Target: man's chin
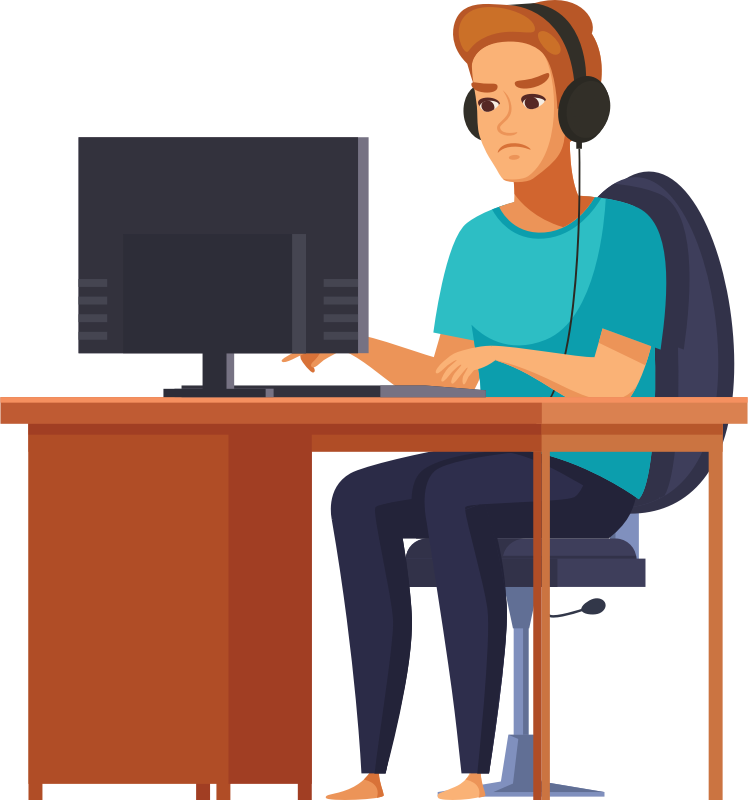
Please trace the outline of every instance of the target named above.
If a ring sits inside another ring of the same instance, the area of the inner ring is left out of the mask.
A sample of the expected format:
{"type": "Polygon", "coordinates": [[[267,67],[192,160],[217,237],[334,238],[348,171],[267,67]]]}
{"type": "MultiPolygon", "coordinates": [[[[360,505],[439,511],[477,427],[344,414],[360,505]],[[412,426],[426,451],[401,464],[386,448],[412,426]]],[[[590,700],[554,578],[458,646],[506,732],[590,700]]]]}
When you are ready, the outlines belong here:
{"type": "Polygon", "coordinates": [[[520,183],[530,180],[537,174],[537,165],[532,165],[516,163],[517,164],[503,164],[497,169],[502,179],[508,182],[520,183]]]}

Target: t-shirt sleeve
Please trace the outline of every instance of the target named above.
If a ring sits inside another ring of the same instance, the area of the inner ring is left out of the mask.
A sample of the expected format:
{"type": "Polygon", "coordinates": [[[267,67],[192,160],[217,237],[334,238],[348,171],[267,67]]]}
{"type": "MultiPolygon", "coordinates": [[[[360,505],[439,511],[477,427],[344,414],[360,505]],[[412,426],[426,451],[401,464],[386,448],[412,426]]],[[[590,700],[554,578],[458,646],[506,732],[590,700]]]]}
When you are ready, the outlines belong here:
{"type": "Polygon", "coordinates": [[[650,217],[642,210],[627,204],[620,204],[624,206],[609,229],[607,217],[604,236],[608,262],[606,273],[608,277],[604,301],[601,305],[599,318],[602,328],[659,349],[661,345],[665,311],[666,289],[666,274],[664,248],[657,227],[650,217]]]}
{"type": "Polygon", "coordinates": [[[465,225],[456,238],[451,250],[443,279],[438,302],[434,328],[435,333],[472,340],[474,335],[471,320],[471,280],[473,258],[471,258],[470,235],[465,225]]]}

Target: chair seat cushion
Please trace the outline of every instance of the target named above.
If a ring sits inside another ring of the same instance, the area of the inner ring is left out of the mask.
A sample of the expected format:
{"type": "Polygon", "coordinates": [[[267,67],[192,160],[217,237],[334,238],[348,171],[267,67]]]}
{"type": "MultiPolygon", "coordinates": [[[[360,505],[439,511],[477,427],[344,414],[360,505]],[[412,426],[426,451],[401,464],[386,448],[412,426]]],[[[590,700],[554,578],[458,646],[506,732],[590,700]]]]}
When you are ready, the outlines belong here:
{"type": "MultiPolygon", "coordinates": [[[[637,558],[633,547],[625,540],[602,538],[586,538],[572,539],[552,538],[550,557],[551,586],[582,587],[645,587],[645,559],[637,558]]],[[[532,556],[533,538],[517,539],[498,539],[504,570],[505,585],[509,587],[532,587],[532,556]]],[[[406,559],[411,587],[431,587],[436,586],[429,539],[420,539],[411,545],[406,554],[406,559]]]]}
{"type": "MultiPolygon", "coordinates": [[[[636,558],[636,553],[630,543],[621,539],[605,538],[550,538],[550,552],[551,558],[636,558]]],[[[531,557],[533,552],[533,538],[522,538],[520,539],[498,539],[503,558],[522,557],[531,557]]]]}
{"type": "MultiPolygon", "coordinates": [[[[551,558],[585,557],[590,558],[636,558],[636,554],[632,546],[627,542],[621,539],[605,538],[551,538],[551,558]]],[[[530,538],[499,538],[498,542],[503,559],[521,557],[532,557],[534,540],[530,538]]],[[[426,538],[418,540],[411,545],[407,552],[407,558],[431,558],[430,540],[426,538]]]]}

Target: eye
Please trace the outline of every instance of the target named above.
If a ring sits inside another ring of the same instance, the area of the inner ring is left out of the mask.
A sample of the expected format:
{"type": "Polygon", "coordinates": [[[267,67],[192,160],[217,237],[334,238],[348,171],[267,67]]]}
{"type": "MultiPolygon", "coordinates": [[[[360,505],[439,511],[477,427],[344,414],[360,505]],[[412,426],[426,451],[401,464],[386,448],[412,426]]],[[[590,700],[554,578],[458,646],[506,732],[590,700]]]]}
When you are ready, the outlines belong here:
{"type": "MultiPolygon", "coordinates": [[[[527,94],[522,96],[522,105],[525,105],[525,100],[529,100],[536,104],[533,106],[529,106],[529,110],[533,110],[539,108],[545,103],[545,98],[538,94],[527,94]]],[[[492,98],[494,97],[483,97],[478,101],[478,105],[482,111],[488,112],[494,110],[490,106],[487,108],[482,107],[484,103],[495,103],[499,106],[499,101],[492,98]]]]}
{"type": "Polygon", "coordinates": [[[493,111],[499,105],[499,101],[492,98],[482,98],[477,102],[482,111],[488,112],[493,111]]]}

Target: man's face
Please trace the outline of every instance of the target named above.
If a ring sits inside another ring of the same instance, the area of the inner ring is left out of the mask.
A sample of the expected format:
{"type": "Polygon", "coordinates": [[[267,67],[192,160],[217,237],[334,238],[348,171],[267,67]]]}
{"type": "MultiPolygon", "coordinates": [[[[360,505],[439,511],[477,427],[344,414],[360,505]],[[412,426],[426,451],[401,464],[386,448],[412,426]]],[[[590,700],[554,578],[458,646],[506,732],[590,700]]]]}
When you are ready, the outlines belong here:
{"type": "Polygon", "coordinates": [[[549,62],[540,50],[522,42],[500,42],[486,46],[477,53],[472,64],[472,75],[477,104],[478,127],[484,148],[502,178],[507,181],[518,182],[530,180],[545,170],[568,144],[558,122],[557,109],[558,104],[549,62]]]}

